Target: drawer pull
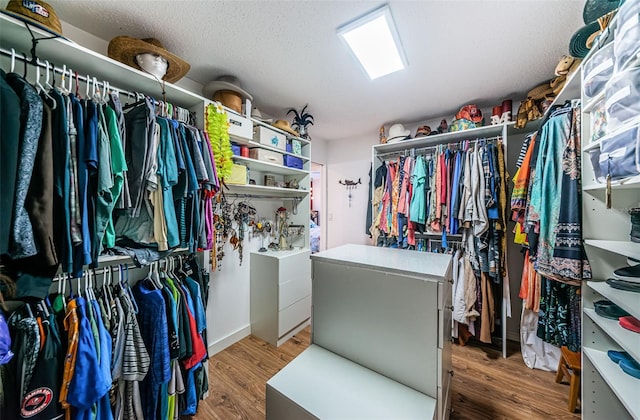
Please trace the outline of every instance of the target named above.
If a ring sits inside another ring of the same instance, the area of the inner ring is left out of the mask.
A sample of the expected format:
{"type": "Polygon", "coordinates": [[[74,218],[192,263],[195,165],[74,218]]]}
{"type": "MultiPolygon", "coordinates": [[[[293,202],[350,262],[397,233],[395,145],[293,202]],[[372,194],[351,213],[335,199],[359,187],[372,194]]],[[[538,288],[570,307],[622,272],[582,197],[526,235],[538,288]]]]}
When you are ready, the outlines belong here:
{"type": "Polygon", "coordinates": [[[448,281],[451,285],[452,283],[453,285],[454,281],[453,279],[449,279],[448,281]]]}
{"type": "Polygon", "coordinates": [[[447,307],[449,308],[447,309],[451,309],[449,310],[454,311],[454,306],[452,305],[447,307]]]}
{"type": "Polygon", "coordinates": [[[447,373],[450,374],[451,377],[455,376],[454,375],[454,371],[452,370],[448,370],[447,373]]]}

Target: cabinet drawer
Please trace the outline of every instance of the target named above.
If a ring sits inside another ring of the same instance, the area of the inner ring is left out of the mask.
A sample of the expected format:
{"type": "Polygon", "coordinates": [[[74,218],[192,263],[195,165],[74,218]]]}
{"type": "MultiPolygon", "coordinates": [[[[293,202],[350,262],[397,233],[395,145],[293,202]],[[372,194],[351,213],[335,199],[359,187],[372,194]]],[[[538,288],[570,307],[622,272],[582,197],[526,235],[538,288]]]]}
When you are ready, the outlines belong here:
{"type": "Polygon", "coordinates": [[[450,387],[437,388],[438,389],[436,418],[439,420],[445,420],[449,419],[450,415],[451,397],[451,392],[450,387]]]}
{"type": "Polygon", "coordinates": [[[307,296],[279,312],[278,334],[279,338],[301,323],[310,318],[311,310],[311,296],[307,296]]]}
{"type": "Polygon", "coordinates": [[[442,349],[446,347],[447,343],[451,344],[452,322],[452,313],[451,306],[448,306],[443,309],[438,311],[438,348],[442,349]]]}
{"type": "Polygon", "coordinates": [[[445,388],[448,387],[451,379],[453,370],[452,366],[451,353],[451,342],[449,341],[445,348],[437,350],[438,358],[438,367],[437,371],[438,375],[437,382],[437,386],[445,388]]]}
{"type": "Polygon", "coordinates": [[[297,301],[311,294],[311,279],[308,277],[299,277],[279,285],[279,298],[278,307],[280,311],[288,307],[297,301]]]}
{"type": "Polygon", "coordinates": [[[310,252],[306,252],[303,252],[293,255],[281,259],[279,265],[279,276],[278,280],[280,284],[299,279],[311,279],[311,267],[310,252]]]}
{"type": "Polygon", "coordinates": [[[448,279],[438,283],[438,309],[442,309],[445,307],[451,306],[452,298],[452,283],[448,279]]]}

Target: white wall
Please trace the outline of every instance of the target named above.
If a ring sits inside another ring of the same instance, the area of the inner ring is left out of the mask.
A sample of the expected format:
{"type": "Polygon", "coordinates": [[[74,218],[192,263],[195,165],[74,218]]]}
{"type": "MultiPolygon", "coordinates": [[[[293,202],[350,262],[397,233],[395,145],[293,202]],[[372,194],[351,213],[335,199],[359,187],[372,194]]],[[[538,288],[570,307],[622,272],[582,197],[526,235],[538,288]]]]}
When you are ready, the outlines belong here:
{"type": "Polygon", "coordinates": [[[347,243],[370,244],[370,240],[366,232],[366,216],[369,199],[368,195],[369,169],[371,162],[371,146],[377,143],[377,138],[362,137],[358,139],[351,139],[343,141],[331,141],[328,145],[327,182],[327,215],[325,219],[328,225],[327,240],[327,247],[331,248],[347,243]],[[350,206],[348,197],[349,191],[345,186],[340,184],[339,181],[351,180],[357,182],[359,178],[362,183],[355,188],[350,190],[352,196],[350,206]]]}

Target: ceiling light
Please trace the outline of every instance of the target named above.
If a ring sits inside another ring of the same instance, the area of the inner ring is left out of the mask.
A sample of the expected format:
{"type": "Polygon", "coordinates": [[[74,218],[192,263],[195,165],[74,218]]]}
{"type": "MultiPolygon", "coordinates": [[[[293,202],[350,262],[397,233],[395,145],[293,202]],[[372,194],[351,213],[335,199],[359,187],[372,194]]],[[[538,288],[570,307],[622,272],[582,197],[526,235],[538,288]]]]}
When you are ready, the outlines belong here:
{"type": "Polygon", "coordinates": [[[348,46],[372,80],[405,68],[407,64],[406,59],[401,47],[400,40],[391,15],[389,7],[385,5],[360,18],[338,28],[338,35],[348,46]]]}

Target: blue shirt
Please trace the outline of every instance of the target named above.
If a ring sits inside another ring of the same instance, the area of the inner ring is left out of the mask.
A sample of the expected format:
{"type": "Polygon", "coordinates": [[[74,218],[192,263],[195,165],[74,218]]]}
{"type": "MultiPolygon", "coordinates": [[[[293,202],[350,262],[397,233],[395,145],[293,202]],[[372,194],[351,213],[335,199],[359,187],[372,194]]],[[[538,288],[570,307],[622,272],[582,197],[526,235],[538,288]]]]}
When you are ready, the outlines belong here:
{"type": "Polygon", "coordinates": [[[145,280],[141,280],[132,288],[139,310],[137,316],[141,334],[150,358],[150,368],[140,387],[145,419],[154,419],[160,403],[159,392],[161,385],[168,382],[171,377],[167,322],[165,301],[160,290],[152,289],[145,284],[145,280]]]}

